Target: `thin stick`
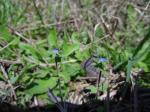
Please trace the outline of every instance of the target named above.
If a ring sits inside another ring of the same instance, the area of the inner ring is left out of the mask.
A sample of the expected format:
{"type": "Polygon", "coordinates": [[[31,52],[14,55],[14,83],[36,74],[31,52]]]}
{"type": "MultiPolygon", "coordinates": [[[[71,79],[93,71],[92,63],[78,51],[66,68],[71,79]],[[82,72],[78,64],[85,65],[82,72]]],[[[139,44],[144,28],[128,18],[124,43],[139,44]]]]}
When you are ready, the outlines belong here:
{"type": "Polygon", "coordinates": [[[22,63],[18,60],[14,61],[12,60],[0,59],[0,63],[11,64],[20,64],[22,63]]]}
{"type": "Polygon", "coordinates": [[[97,98],[99,95],[99,86],[101,78],[101,70],[98,76],[97,83],[97,98]]]}

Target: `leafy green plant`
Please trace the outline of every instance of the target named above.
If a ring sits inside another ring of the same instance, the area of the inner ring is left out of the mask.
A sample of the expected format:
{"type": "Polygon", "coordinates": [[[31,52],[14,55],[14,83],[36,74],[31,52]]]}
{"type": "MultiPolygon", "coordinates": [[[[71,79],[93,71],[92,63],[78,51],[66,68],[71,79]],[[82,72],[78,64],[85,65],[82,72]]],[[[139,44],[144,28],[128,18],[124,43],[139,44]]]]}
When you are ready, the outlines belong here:
{"type": "MultiPolygon", "coordinates": [[[[150,38],[150,30],[144,22],[139,19],[139,14],[132,4],[128,3],[126,8],[123,13],[125,17],[123,17],[123,27],[117,29],[114,33],[115,40],[108,36],[108,38],[103,37],[108,32],[104,32],[102,26],[99,25],[99,15],[97,11],[93,11],[93,1],[83,0],[79,5],[80,11],[76,13],[70,9],[67,2],[62,2],[61,6],[58,1],[54,1],[54,3],[43,7],[44,2],[42,1],[37,2],[23,1],[0,0],[0,62],[4,67],[8,75],[8,79],[15,90],[17,98],[16,103],[25,105],[25,102],[30,102],[33,97],[36,97],[42,100],[48,99],[47,92],[49,87],[52,90],[55,96],[64,96],[64,99],[68,91],[68,83],[75,80],[77,76],[84,75],[83,71],[80,65],[82,62],[94,55],[97,55],[93,65],[106,74],[109,67],[113,67],[113,71],[122,71],[126,72],[126,82],[130,82],[130,75],[133,69],[143,68],[147,73],[150,69],[150,38]],[[17,36],[14,31],[18,32],[20,35],[17,36]],[[99,62],[99,61],[107,60],[103,63],[99,62]],[[144,34],[148,31],[147,35],[144,34]],[[62,90],[60,95],[60,89],[62,90]],[[76,15],[75,18],[72,16],[76,15]]],[[[145,73],[145,76],[138,82],[143,85],[149,86],[149,82],[145,78],[149,79],[148,74],[145,73]]],[[[105,84],[99,87],[100,91],[106,92],[109,85],[105,84]]],[[[9,96],[11,89],[0,91],[3,97],[4,93],[9,96]]],[[[0,81],[7,82],[7,80],[3,77],[3,73],[0,71],[0,81]]],[[[95,93],[97,88],[94,86],[90,86],[91,91],[95,93]]],[[[108,9],[102,9],[103,13],[108,9]]]]}

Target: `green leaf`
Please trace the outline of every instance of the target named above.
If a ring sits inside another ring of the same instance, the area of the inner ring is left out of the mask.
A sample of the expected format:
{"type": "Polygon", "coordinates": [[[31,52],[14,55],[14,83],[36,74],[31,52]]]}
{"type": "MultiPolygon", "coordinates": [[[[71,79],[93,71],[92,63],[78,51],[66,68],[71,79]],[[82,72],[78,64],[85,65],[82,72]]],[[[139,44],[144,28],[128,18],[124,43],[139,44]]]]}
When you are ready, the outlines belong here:
{"type": "Polygon", "coordinates": [[[56,86],[57,82],[58,79],[56,77],[52,77],[48,79],[39,79],[34,81],[34,83],[31,88],[25,90],[25,93],[33,95],[40,94],[47,92],[48,88],[54,88],[52,87],[56,86]]]}
{"type": "Polygon", "coordinates": [[[11,41],[11,45],[13,45],[14,46],[19,44],[20,40],[20,38],[16,37],[15,38],[15,39],[11,41]]]}
{"type": "Polygon", "coordinates": [[[63,78],[64,82],[67,83],[71,80],[71,78],[70,74],[66,73],[68,72],[62,71],[64,72],[59,73],[59,76],[63,78]]]}
{"type": "Polygon", "coordinates": [[[58,75],[62,77],[63,77],[65,81],[66,82],[70,81],[71,77],[75,76],[79,73],[80,73],[81,68],[79,64],[75,63],[76,64],[66,64],[62,65],[63,67],[62,66],[63,71],[58,75]]]}
{"type": "Polygon", "coordinates": [[[119,63],[113,67],[113,71],[117,71],[121,69],[128,64],[128,60],[125,60],[119,63]]]}
{"type": "Polygon", "coordinates": [[[40,59],[41,61],[42,58],[38,51],[37,50],[37,49],[32,46],[32,45],[24,43],[20,43],[19,46],[21,50],[27,52],[25,53],[29,55],[30,53],[34,58],[39,60],[40,59]]]}
{"type": "Polygon", "coordinates": [[[4,40],[8,42],[9,42],[13,39],[10,33],[9,32],[8,28],[7,28],[3,25],[1,26],[0,27],[0,39],[4,40]]]}
{"type": "Polygon", "coordinates": [[[100,38],[103,37],[104,33],[102,29],[103,28],[97,27],[97,28],[95,32],[95,36],[100,38]]]}
{"type": "Polygon", "coordinates": [[[75,51],[79,49],[80,45],[79,47],[79,44],[64,44],[63,47],[63,53],[65,57],[69,56],[71,54],[75,51]]]}
{"type": "Polygon", "coordinates": [[[90,86],[86,88],[91,90],[91,93],[96,93],[97,92],[97,88],[96,87],[91,85],[92,86],[90,86]]]}
{"type": "Polygon", "coordinates": [[[141,61],[137,63],[137,65],[140,69],[141,68],[146,72],[147,71],[148,72],[149,71],[149,67],[148,67],[147,63],[141,62],[141,61]]]}
{"type": "Polygon", "coordinates": [[[88,58],[90,54],[89,49],[85,49],[84,51],[80,51],[80,50],[81,49],[77,50],[75,55],[78,60],[82,61],[88,58]]]}
{"type": "Polygon", "coordinates": [[[37,71],[32,74],[37,78],[43,78],[47,76],[47,74],[51,73],[50,72],[49,68],[39,68],[41,69],[37,71]]]}
{"type": "Polygon", "coordinates": [[[81,39],[78,33],[77,32],[73,32],[71,36],[71,39],[74,44],[77,43],[75,44],[79,44],[80,43],[80,39],[81,39]]]}
{"type": "Polygon", "coordinates": [[[100,85],[99,90],[103,92],[106,92],[108,88],[108,83],[103,83],[105,84],[100,85]]]}
{"type": "Polygon", "coordinates": [[[50,48],[55,46],[56,48],[57,44],[57,34],[55,29],[51,29],[47,38],[48,39],[48,43],[50,48]]]}
{"type": "Polygon", "coordinates": [[[149,42],[150,36],[150,27],[149,27],[147,35],[145,35],[145,36],[142,40],[137,47],[134,52],[133,57],[135,57],[143,47],[146,42],[149,42]]]}
{"type": "Polygon", "coordinates": [[[19,75],[14,76],[13,74],[10,79],[11,84],[15,84],[19,78],[19,75]]]}
{"type": "Polygon", "coordinates": [[[41,51],[39,53],[41,57],[46,58],[46,59],[49,58],[49,51],[40,46],[38,46],[38,50],[41,51]]]}
{"type": "MultiPolygon", "coordinates": [[[[105,84],[100,85],[99,90],[103,92],[106,92],[108,88],[108,84],[107,83],[103,83],[105,84]]],[[[86,88],[91,90],[91,93],[96,93],[97,91],[97,87],[90,85],[92,86],[90,86],[86,88]]]]}

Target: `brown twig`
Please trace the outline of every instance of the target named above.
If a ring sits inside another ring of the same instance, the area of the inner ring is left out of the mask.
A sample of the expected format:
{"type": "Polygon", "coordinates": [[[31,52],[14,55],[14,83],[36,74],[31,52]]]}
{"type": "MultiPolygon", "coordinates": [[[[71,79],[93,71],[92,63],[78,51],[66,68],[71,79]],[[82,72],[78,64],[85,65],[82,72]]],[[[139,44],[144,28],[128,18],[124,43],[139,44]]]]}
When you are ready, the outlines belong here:
{"type": "MultiPolygon", "coordinates": [[[[92,79],[96,81],[97,77],[78,77],[77,80],[87,80],[92,79]]],[[[105,81],[105,78],[102,77],[100,78],[101,82],[105,81]]]]}
{"type": "Polygon", "coordinates": [[[7,27],[11,30],[12,33],[21,38],[28,43],[31,43],[30,40],[27,39],[27,38],[17,31],[16,31],[10,26],[7,27]]]}
{"type": "Polygon", "coordinates": [[[22,63],[18,60],[14,61],[10,60],[0,59],[0,63],[11,64],[20,64],[22,63]]]}

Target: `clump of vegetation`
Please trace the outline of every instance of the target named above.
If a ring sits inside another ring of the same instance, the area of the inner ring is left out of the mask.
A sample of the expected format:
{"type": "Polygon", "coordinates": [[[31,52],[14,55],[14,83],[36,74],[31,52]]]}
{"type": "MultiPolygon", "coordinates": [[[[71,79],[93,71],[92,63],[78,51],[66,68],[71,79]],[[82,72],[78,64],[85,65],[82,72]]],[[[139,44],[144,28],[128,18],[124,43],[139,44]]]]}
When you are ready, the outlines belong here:
{"type": "MultiPolygon", "coordinates": [[[[112,98],[116,99],[116,95],[120,93],[120,89],[123,88],[127,91],[126,85],[132,85],[133,91],[137,85],[141,87],[150,87],[149,81],[150,61],[150,42],[149,9],[150,1],[131,1],[133,2],[114,0],[115,1],[95,0],[75,0],[77,1],[70,0],[66,1],[54,0],[28,0],[30,1],[22,0],[23,1],[15,0],[1,0],[0,3],[0,101],[5,102],[25,108],[42,107],[52,104],[51,100],[55,103],[61,101],[66,102],[71,97],[70,93],[73,91],[77,91],[75,88],[80,88],[90,90],[89,94],[95,94],[97,99],[102,101],[107,99],[107,94],[109,90],[111,94],[115,93],[112,98]],[[98,80],[92,81],[90,78],[94,76],[98,80]],[[47,96],[48,89],[50,89],[49,93],[50,97],[47,96]],[[58,100],[57,102],[53,99],[58,100]]],[[[106,107],[98,107],[96,111],[103,112],[109,109],[109,105],[106,104],[106,107]]],[[[92,96],[88,96],[86,100],[92,96]]]]}

